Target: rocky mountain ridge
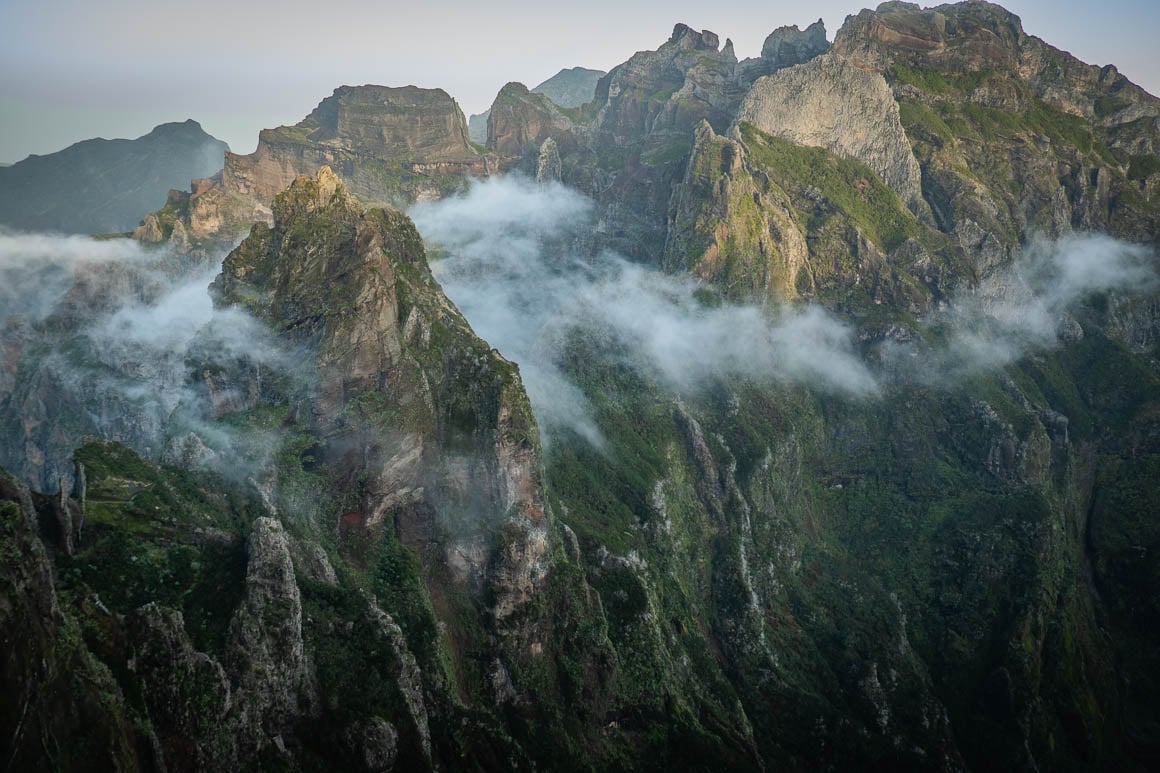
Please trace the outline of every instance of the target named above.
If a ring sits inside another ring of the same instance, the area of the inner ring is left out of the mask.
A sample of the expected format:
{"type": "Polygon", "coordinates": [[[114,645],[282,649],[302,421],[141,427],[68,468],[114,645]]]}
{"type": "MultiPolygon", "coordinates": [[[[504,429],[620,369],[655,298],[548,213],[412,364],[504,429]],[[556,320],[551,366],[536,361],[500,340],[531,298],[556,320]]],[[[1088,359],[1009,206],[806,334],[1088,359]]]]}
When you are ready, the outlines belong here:
{"type": "MultiPolygon", "coordinates": [[[[581,67],[565,68],[545,81],[529,90],[547,97],[557,106],[563,108],[580,108],[593,98],[597,82],[605,73],[601,71],[581,67]]],[[[473,114],[468,118],[469,134],[472,141],[481,145],[486,144],[488,135],[487,130],[490,109],[480,114],[473,114]]]]}
{"type": "Polygon", "coordinates": [[[86,140],[53,154],[29,157],[0,170],[0,225],[24,231],[53,231],[67,233],[124,233],[132,230],[144,216],[163,203],[168,189],[185,186],[190,178],[208,177],[220,171],[229,146],[204,132],[196,120],[161,125],[136,140],[86,140]]]}
{"type": "MultiPolygon", "coordinates": [[[[398,90],[354,89],[326,102],[298,127],[269,134],[267,156],[235,160],[235,188],[299,171],[252,227],[256,188],[241,194],[249,235],[227,256],[211,290],[218,311],[259,322],[242,349],[223,348],[210,325],[187,350],[182,410],[161,425],[168,453],[126,436],[149,461],[112,442],[86,443],[62,418],[94,413],[53,397],[36,344],[108,314],[116,293],[151,293],[130,270],[83,275],[50,322],[4,328],[4,412],[23,453],[78,447],[71,476],[62,457],[36,493],[0,477],[2,595],[22,642],[1,675],[13,696],[78,673],[85,683],[55,706],[25,700],[29,731],[13,736],[13,759],[69,765],[77,728],[109,769],[348,766],[354,769],[1151,769],[1160,759],[1156,584],[1160,306],[1156,299],[1158,103],[1107,68],[1089,68],[1023,33],[1017,16],[985,2],[927,8],[892,2],[849,18],[830,46],[820,25],[774,31],[758,59],[740,62],[715,34],[678,25],[658,51],[640,52],[600,79],[592,102],[568,109],[513,82],[498,94],[488,125],[487,164],[588,192],[592,217],[573,246],[543,227],[532,240],[582,260],[610,246],[673,274],[699,277],[693,317],[735,307],[781,324],[805,307],[832,317],[875,388],[845,393],[774,370],[712,373],[700,385],[674,384],[638,361],[632,338],[604,319],[540,342],[589,411],[598,444],[559,428],[543,444],[517,367],[477,337],[431,273],[422,237],[403,213],[366,207],[355,185],[363,156],[422,153],[454,166],[466,130],[442,97],[432,135],[405,130],[384,102],[398,90]],[[308,169],[331,153],[355,166],[308,169]],[[1099,228],[1130,243],[1074,234],[1099,228]]],[[[140,233],[179,266],[198,261],[191,210],[225,189],[226,176],[174,197],[140,233]]],[[[101,399],[102,415],[138,425],[130,406],[101,399]]],[[[824,331],[788,328],[821,357],[824,331]]]]}
{"type": "Polygon", "coordinates": [[[188,193],[172,190],[165,208],[146,218],[134,236],[152,244],[170,239],[174,223],[181,223],[179,230],[204,243],[229,244],[245,233],[254,222],[270,222],[272,200],[301,174],[315,174],[323,165],[336,169],[352,192],[366,204],[403,204],[460,190],[470,177],[484,177],[496,171],[495,161],[470,144],[464,117],[456,102],[444,90],[367,85],[339,87],[298,124],[261,131],[256,151],[248,155],[226,154],[223,172],[209,180],[193,180],[188,193]]]}

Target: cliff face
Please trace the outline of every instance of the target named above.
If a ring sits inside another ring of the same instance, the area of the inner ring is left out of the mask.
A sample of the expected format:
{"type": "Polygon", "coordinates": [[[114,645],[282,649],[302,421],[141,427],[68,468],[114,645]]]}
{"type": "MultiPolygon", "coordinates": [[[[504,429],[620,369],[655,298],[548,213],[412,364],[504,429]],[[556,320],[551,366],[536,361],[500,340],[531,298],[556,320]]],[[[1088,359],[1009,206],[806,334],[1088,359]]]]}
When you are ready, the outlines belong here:
{"type": "MultiPolygon", "coordinates": [[[[747,148],[746,129],[829,151],[837,159],[864,162],[870,170],[854,199],[821,183],[831,177],[808,181],[806,159],[754,166],[754,153],[741,154],[761,188],[793,189],[797,213],[842,213],[856,228],[837,242],[821,238],[824,229],[795,228],[783,251],[795,252],[803,236],[812,247],[811,267],[857,265],[889,283],[909,274],[910,289],[897,287],[887,295],[915,309],[926,308],[957,284],[973,282],[1008,264],[1029,232],[1055,236],[1074,229],[1106,231],[1133,241],[1153,241],[1157,207],[1150,149],[1157,138],[1157,101],[1110,70],[1089,67],[1023,33],[1018,18],[993,4],[968,3],[925,10],[899,2],[853,16],[839,33],[831,50],[805,64],[756,79],[740,104],[730,138],[747,148]],[[918,219],[915,223],[869,193],[880,179],[918,219]]],[[[703,228],[694,222],[704,207],[706,187],[687,195],[688,185],[678,186],[672,202],[664,265],[692,267],[706,276],[719,274],[717,256],[729,250],[726,234],[756,233],[750,205],[730,207],[728,185],[709,197],[718,211],[736,212],[703,228]],[[702,268],[690,250],[706,257],[702,268]]],[[[773,285],[809,293],[822,285],[818,269],[810,277],[784,276],[773,285]]],[[[767,246],[732,263],[731,273],[754,273],[744,266],[771,252],[767,246]]],[[[686,176],[708,168],[714,156],[701,159],[697,143],[686,176]]],[[[771,283],[751,278],[742,282],[741,293],[762,293],[771,283]]],[[[769,244],[785,241],[771,232],[769,244]]]]}
{"type": "Polygon", "coordinates": [[[827,49],[824,28],[820,22],[803,31],[787,27],[772,34],[761,58],[738,63],[730,41],[722,47],[718,36],[710,31],[696,32],[685,25],[677,24],[669,40],[655,51],[639,52],[599,80],[593,100],[577,110],[560,111],[516,97],[510,86],[501,92],[492,108],[504,111],[501,120],[489,123],[489,146],[498,149],[506,167],[533,171],[542,142],[550,137],[558,145],[562,162],[562,179],[596,198],[603,213],[599,238],[622,252],[654,262],[662,261],[672,190],[684,173],[697,124],[705,120],[718,133],[727,131],[749,86],[761,75],[807,61],[827,49]]]}
{"type": "MultiPolygon", "coordinates": [[[[1018,17],[989,3],[966,3],[923,10],[905,3],[890,3],[850,18],[829,48],[821,25],[775,30],[759,58],[736,63],[729,45],[720,51],[716,36],[679,26],[669,41],[654,52],[641,52],[608,74],[598,86],[595,101],[583,111],[569,114],[571,149],[561,146],[562,178],[594,196],[602,205],[601,239],[637,257],[667,265],[682,265],[684,260],[670,251],[686,237],[670,228],[683,204],[673,193],[691,166],[695,126],[705,119],[717,135],[729,136],[732,125],[750,124],[761,131],[867,164],[922,222],[954,235],[980,275],[1009,260],[1028,230],[1055,235],[1074,228],[1105,230],[1128,239],[1147,240],[1156,187],[1157,101],[1110,68],[1091,67],[1023,32],[1018,17]]],[[[564,122],[530,106],[510,114],[496,126],[506,164],[531,170],[541,144],[550,135],[559,144],[564,122]]]]}
{"type": "Polygon", "coordinates": [[[813,287],[806,236],[790,197],[753,173],[744,143],[716,134],[706,122],[696,132],[692,159],[680,184],[675,188],[675,204],[666,247],[666,268],[673,271],[689,271],[721,288],[726,294],[736,297],[763,297],[791,299],[813,287]]]}
{"type": "Polygon", "coordinates": [[[469,177],[484,177],[496,171],[495,160],[471,145],[464,116],[455,101],[441,89],[366,85],[339,87],[298,124],[262,130],[256,151],[248,156],[227,153],[221,175],[209,180],[194,180],[189,194],[172,191],[166,208],[146,218],[134,236],[147,242],[171,240],[172,222],[179,222],[193,239],[228,244],[245,233],[253,222],[271,222],[270,206],[275,196],[302,174],[313,174],[324,165],[333,169],[361,202],[402,205],[421,199],[436,198],[462,189],[469,177]]]}
{"type": "Polygon", "coordinates": [[[84,765],[96,770],[140,770],[133,745],[140,740],[128,720],[126,706],[107,667],[94,657],[82,642],[77,622],[63,612],[54,582],[54,571],[49,555],[37,534],[38,516],[30,490],[0,470],[0,610],[2,657],[0,661],[0,681],[6,697],[0,706],[0,716],[7,731],[1,745],[7,766],[16,769],[74,768],[84,765]]]}
{"type": "MultiPolygon", "coordinates": [[[[543,665],[545,592],[553,557],[537,427],[516,369],[477,337],[431,277],[419,235],[404,214],[362,208],[327,167],[313,177],[301,176],[273,202],[273,227],[260,224],[226,259],[212,290],[222,309],[239,305],[270,328],[276,344],[295,357],[293,369],[267,368],[249,347],[233,359],[203,360],[198,344],[189,348],[196,393],[185,409],[204,412],[172,458],[195,467],[226,437],[266,439],[244,463],[249,483],[153,466],[116,443],[92,443],[76,452],[84,467],[72,496],[41,497],[11,484],[13,543],[41,551],[10,556],[35,577],[0,592],[41,605],[25,614],[31,642],[5,673],[21,696],[32,690],[22,663],[47,663],[44,684],[56,679],[55,649],[60,632],[82,628],[84,641],[61,653],[76,674],[90,658],[100,678],[76,692],[74,714],[39,708],[29,714],[29,729],[49,738],[103,700],[118,709],[87,730],[126,770],[160,764],[179,771],[277,765],[302,770],[336,758],[367,770],[442,767],[467,754],[522,764],[521,745],[497,733],[499,715],[524,714],[543,665]],[[70,606],[58,610],[52,571],[36,533],[36,522],[53,550],[70,606]]],[[[17,758],[39,761],[39,744],[17,758]]]]}
{"type": "Polygon", "coordinates": [[[162,124],[136,140],[86,140],[53,154],[30,157],[0,170],[0,224],[22,230],[73,233],[124,233],[132,230],[144,216],[163,203],[168,189],[185,186],[191,178],[205,178],[220,171],[229,146],[204,132],[198,123],[190,119],[182,123],[162,124]]]}
{"type": "MultiPolygon", "coordinates": [[[[530,89],[531,93],[544,95],[559,108],[579,108],[592,100],[599,80],[607,73],[582,67],[565,68],[544,82],[530,89]]],[[[470,116],[468,121],[469,135],[472,141],[482,145],[488,142],[488,121],[491,111],[490,109],[481,114],[470,116]]]]}
{"type": "MultiPolygon", "coordinates": [[[[172,394],[196,422],[167,410],[145,418],[95,361],[79,383],[61,387],[42,346],[63,357],[91,354],[76,336],[125,298],[154,299],[162,266],[86,269],[45,321],[6,321],[0,345],[2,428],[49,494],[37,495],[0,475],[0,634],[6,643],[0,716],[16,729],[6,753],[26,768],[73,764],[71,738],[84,738],[85,763],[117,769],[641,769],[1128,769],[1157,767],[1160,508],[1160,301],[1144,279],[1047,308],[1043,340],[976,364],[971,349],[1005,324],[975,307],[1020,319],[1035,280],[1012,269],[1030,234],[1097,228],[1155,247],[1158,228],[1155,101],[1108,69],[1089,68],[1023,33],[1016,17],[984,2],[928,9],[893,2],[851,18],[828,51],[820,25],[774,31],[759,61],[736,62],[729,44],[680,25],[659,51],[640,53],[602,79],[589,106],[568,109],[510,83],[497,99],[489,142],[505,165],[593,192],[599,223],[582,247],[614,246],[702,280],[688,314],[699,321],[736,302],[758,302],[766,336],[785,335],[816,360],[828,356],[817,331],[781,328],[784,301],[814,301],[840,320],[875,389],[855,397],[772,371],[744,376],[716,372],[696,387],[673,387],[598,324],[562,338],[555,365],[589,406],[599,448],[562,429],[544,449],[516,367],[478,338],[432,277],[421,238],[405,215],[365,205],[330,168],[289,178],[299,164],[362,162],[427,154],[433,164],[463,164],[455,121],[408,129],[397,90],[342,90],[297,127],[270,132],[265,160],[235,161],[233,186],[290,183],[267,201],[198,181],[142,225],[142,240],[186,246],[165,270],[194,271],[213,207],[265,217],[227,257],[211,292],[232,325],[260,321],[229,351],[205,328],[164,377],[130,352],[114,364],[172,394]],[[60,482],[68,452],[88,434],[114,435],[182,467],[158,468],[113,442],[82,445],[74,485],[60,482]],[[237,464],[195,471],[232,445],[237,464]]],[[[1125,249],[1153,272],[1156,255],[1122,246],[1096,253],[1090,271],[1111,270],[1125,249]]]]}
{"type": "Polygon", "coordinates": [[[436,195],[456,187],[462,175],[486,175],[487,161],[469,145],[465,120],[457,105],[445,91],[411,87],[343,86],[296,126],[265,130],[260,134],[258,149],[249,156],[228,155],[222,181],[223,189],[269,202],[300,174],[313,174],[322,165],[332,166],[359,199],[368,202],[398,202],[436,195]]]}
{"type": "Polygon", "coordinates": [[[549,139],[567,151],[577,147],[574,122],[550,99],[542,95],[529,91],[521,83],[508,83],[499,93],[487,117],[487,147],[501,157],[519,161],[532,144],[549,139]]]}
{"type": "Polygon", "coordinates": [[[801,31],[796,25],[781,27],[773,31],[764,41],[760,57],[743,60],[738,63],[737,72],[739,79],[751,83],[761,76],[771,74],[781,69],[804,63],[824,53],[830,48],[823,21],[820,19],[801,31]]]}
{"type": "Polygon", "coordinates": [[[74,264],[56,263],[55,255],[45,255],[45,264],[68,278],[58,298],[38,286],[28,294],[37,302],[47,304],[37,313],[11,318],[0,332],[0,348],[7,354],[0,398],[0,424],[5,439],[0,444],[0,462],[22,480],[44,490],[56,490],[62,478],[72,479],[71,452],[88,436],[120,439],[156,459],[161,455],[170,418],[185,391],[183,332],[171,329],[118,329],[117,312],[133,313],[155,306],[172,290],[210,271],[215,259],[203,248],[189,246],[187,254],[142,250],[128,240],[101,242],[78,241],[71,247],[81,253],[106,245],[117,257],[108,259],[81,259],[74,264]],[[145,395],[140,392],[142,382],[151,385],[145,395]]]}
{"type": "Polygon", "coordinates": [[[798,145],[826,148],[836,154],[861,161],[872,169],[917,213],[929,210],[922,197],[919,166],[900,121],[898,106],[884,78],[879,74],[860,69],[836,56],[820,56],[807,63],[760,79],[746,94],[737,112],[737,121],[751,124],[765,133],[784,138],[798,145]]]}
{"type": "Polygon", "coordinates": [[[681,175],[691,144],[692,129],[703,119],[720,132],[727,128],[743,89],[732,80],[736,59],[730,43],[722,50],[717,36],[710,31],[698,32],[678,24],[669,40],[656,51],[640,52],[614,69],[598,83],[588,143],[591,160],[565,171],[565,179],[594,194],[607,209],[603,231],[611,245],[628,254],[655,259],[655,252],[664,241],[664,223],[673,182],[681,175]]]}
{"type": "Polygon", "coordinates": [[[980,2],[922,10],[904,3],[890,3],[852,18],[836,38],[833,52],[859,66],[883,72],[899,105],[901,119],[922,171],[922,190],[941,230],[953,232],[978,261],[983,272],[1015,248],[1023,233],[1032,230],[1055,234],[1075,228],[1104,230],[1132,240],[1153,240],[1145,224],[1152,215],[1155,185],[1148,161],[1157,140],[1160,103],[1111,69],[1089,66],[1023,32],[1019,18],[998,6],[980,2]]]}
{"type": "Polygon", "coordinates": [[[431,277],[419,236],[406,216],[387,210],[364,211],[326,167],[314,178],[300,177],[275,200],[273,229],[260,225],[225,261],[213,288],[220,305],[239,304],[278,330],[286,343],[312,351],[315,377],[308,402],[299,409],[293,432],[316,439],[311,455],[328,469],[335,500],[348,503],[343,513],[325,515],[334,522],[311,526],[326,532],[336,529],[352,560],[364,560],[367,548],[384,540],[395,541],[428,560],[427,571],[460,588],[487,588],[493,599],[494,624],[504,627],[511,616],[528,604],[546,570],[547,526],[536,425],[515,368],[474,335],[431,277]]]}
{"type": "MultiPolygon", "coordinates": [[[[1153,545],[1154,531],[1137,520],[1155,499],[1145,495],[1153,462],[1128,463],[1129,447],[1152,459],[1157,382],[1152,356],[1154,298],[1109,293],[1054,319],[1054,345],[999,368],[941,380],[917,359],[878,401],[846,401],[811,390],[723,378],[697,398],[665,390],[600,342],[575,340],[568,347],[567,372],[594,405],[606,446],[597,454],[563,442],[549,453],[548,478],[591,585],[601,599],[620,674],[649,673],[648,689],[611,688],[643,712],[675,705],[690,721],[682,730],[740,766],[894,765],[933,768],[1116,766],[1154,759],[1155,745],[1136,729],[1154,721],[1156,702],[1117,684],[1117,672],[1154,684],[1153,634],[1130,622],[1104,589],[1142,603],[1125,572],[1153,575],[1143,552],[1130,558],[1126,544],[1153,545]],[[740,716],[714,700],[737,695],[740,716]],[[1132,388],[1101,372],[1131,372],[1132,388]],[[678,663],[700,663],[694,679],[678,663]]],[[[849,19],[830,50],[806,46],[809,62],[769,74],[738,62],[729,81],[713,82],[704,69],[719,58],[712,36],[684,34],[614,70],[599,87],[594,109],[573,117],[574,150],[561,154],[563,179],[601,196],[597,180],[617,191],[598,208],[609,235],[672,271],[690,270],[733,299],[814,299],[847,319],[868,355],[942,337],[937,310],[978,288],[980,304],[1012,290],[1009,268],[1031,234],[1103,229],[1135,242],[1156,244],[1155,102],[1109,69],[1091,68],[1023,33],[1016,16],[984,2],[928,9],[892,2],[849,19]],[[659,139],[687,142],[667,176],[647,170],[642,146],[659,139]],[[698,122],[666,99],[705,90],[698,122]]],[[[522,153],[539,155],[536,132],[525,135],[522,153]]],[[[670,735],[657,747],[694,755],[670,735]]]]}

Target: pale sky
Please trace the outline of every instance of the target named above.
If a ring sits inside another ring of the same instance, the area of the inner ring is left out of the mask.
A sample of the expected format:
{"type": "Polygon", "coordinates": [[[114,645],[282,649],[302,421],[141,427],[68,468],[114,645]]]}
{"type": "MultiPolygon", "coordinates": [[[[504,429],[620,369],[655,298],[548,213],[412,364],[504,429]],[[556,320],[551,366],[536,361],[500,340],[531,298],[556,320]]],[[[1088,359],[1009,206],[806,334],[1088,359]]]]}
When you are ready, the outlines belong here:
{"type": "MultiPolygon", "coordinates": [[[[518,79],[530,87],[568,66],[609,69],[639,50],[658,48],[678,21],[732,39],[739,59],[758,55],[765,36],[778,26],[824,20],[831,41],[846,16],[862,8],[858,2],[766,0],[605,0],[555,5],[519,0],[490,0],[478,3],[382,0],[248,0],[0,0],[0,162],[14,162],[31,153],[46,154],[88,137],[138,137],[163,122],[193,118],[237,152],[252,152],[260,128],[296,123],[339,84],[441,87],[457,99],[465,114],[483,112],[505,82],[518,79]]],[[[1156,0],[1011,0],[1005,5],[1022,17],[1024,29],[1092,64],[1114,64],[1130,79],[1154,93],[1160,93],[1160,3],[1156,0]]]]}

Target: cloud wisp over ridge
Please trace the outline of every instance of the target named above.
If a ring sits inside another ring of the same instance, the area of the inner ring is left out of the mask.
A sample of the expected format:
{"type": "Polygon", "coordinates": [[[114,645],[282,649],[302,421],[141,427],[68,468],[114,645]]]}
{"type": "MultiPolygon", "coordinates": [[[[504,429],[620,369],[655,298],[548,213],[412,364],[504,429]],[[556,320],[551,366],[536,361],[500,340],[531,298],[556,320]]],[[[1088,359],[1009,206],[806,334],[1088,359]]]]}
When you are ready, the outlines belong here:
{"type": "Polygon", "coordinates": [[[610,337],[626,349],[635,364],[677,391],[693,390],[717,377],[771,378],[850,398],[874,398],[894,384],[918,382],[949,387],[968,374],[1005,367],[1031,352],[1057,346],[1077,324],[1071,314],[1079,304],[1097,292],[1129,294],[1157,287],[1155,255],[1148,247],[1128,244],[1102,234],[1071,234],[1056,240],[1032,239],[1013,264],[954,296],[946,308],[931,313],[918,324],[941,333],[930,343],[886,341],[864,359],[850,326],[817,304],[772,307],[702,302],[704,287],[691,277],[668,275],[591,246],[595,219],[592,201],[558,184],[543,186],[512,176],[475,183],[464,196],[416,205],[410,212],[431,248],[435,274],[479,334],[519,365],[539,420],[546,428],[567,427],[597,443],[600,436],[585,396],[560,368],[560,357],[570,335],[610,337]]]}
{"type": "Polygon", "coordinates": [[[542,186],[512,176],[475,183],[465,196],[417,205],[409,213],[432,248],[434,270],[449,297],[460,307],[478,334],[519,365],[541,424],[568,427],[596,442],[598,434],[581,391],[569,381],[557,363],[568,337],[583,329],[585,335],[610,336],[627,349],[634,363],[676,390],[696,389],[709,379],[728,376],[783,379],[850,396],[869,396],[878,392],[877,381],[856,351],[851,329],[819,306],[786,307],[769,312],[755,306],[707,303],[702,299],[703,286],[692,278],[667,275],[608,252],[592,251],[588,235],[595,226],[592,203],[580,194],[557,184],[542,186]]]}

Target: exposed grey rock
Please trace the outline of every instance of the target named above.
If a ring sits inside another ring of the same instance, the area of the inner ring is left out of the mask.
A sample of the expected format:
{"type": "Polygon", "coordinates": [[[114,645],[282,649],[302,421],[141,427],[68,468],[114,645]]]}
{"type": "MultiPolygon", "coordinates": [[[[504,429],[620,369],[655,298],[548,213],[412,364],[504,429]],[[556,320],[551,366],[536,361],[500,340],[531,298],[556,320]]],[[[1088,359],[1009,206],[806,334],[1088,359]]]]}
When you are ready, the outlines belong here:
{"type": "Polygon", "coordinates": [[[760,57],[743,60],[737,64],[735,77],[740,83],[751,84],[759,77],[771,74],[781,69],[806,62],[826,52],[829,46],[823,21],[819,20],[800,31],[796,25],[780,27],[772,32],[765,40],[760,57]]]}
{"type": "Polygon", "coordinates": [[[560,182],[562,174],[562,165],[557,143],[549,136],[544,141],[541,146],[537,163],[536,180],[538,184],[542,185],[552,182],[560,182]]]}
{"type": "MultiPolygon", "coordinates": [[[[424,698],[422,676],[418,663],[408,647],[402,630],[390,615],[377,606],[372,600],[368,599],[368,613],[380,636],[389,646],[394,655],[396,663],[395,678],[396,684],[405,703],[423,754],[427,761],[431,761],[431,742],[427,711],[424,698]]],[[[386,750],[382,745],[373,752],[376,757],[384,755],[386,750]]],[[[381,740],[385,742],[388,734],[380,728],[381,740]]],[[[394,728],[390,726],[390,732],[394,732],[394,728]]]]}
{"type": "Polygon", "coordinates": [[[248,546],[249,556],[246,581],[246,595],[230,625],[227,661],[236,689],[236,731],[243,756],[248,756],[279,744],[281,735],[299,714],[300,694],[306,679],[306,662],[302,632],[302,610],[300,594],[295,579],[288,538],[281,524],[272,518],[262,517],[254,522],[248,546]]]}
{"type": "Polygon", "coordinates": [[[929,208],[922,196],[920,168],[901,123],[898,104],[881,73],[864,70],[834,55],[824,55],[800,66],[783,70],[757,80],[742,102],[737,117],[737,122],[748,122],[764,132],[803,145],[818,147],[861,161],[878,173],[915,213],[929,216],[929,208]]]}
{"type": "Polygon", "coordinates": [[[336,588],[338,584],[337,575],[325,550],[316,542],[299,541],[295,553],[295,562],[299,572],[316,581],[336,588]]]}
{"type": "Polygon", "coordinates": [[[349,747],[363,764],[367,773],[382,773],[393,770],[398,753],[398,733],[390,723],[379,717],[373,717],[367,720],[355,723],[348,727],[344,735],[344,739],[349,747]]]}
{"type": "Polygon", "coordinates": [[[182,767],[184,754],[192,752],[190,761],[198,769],[228,769],[236,766],[237,762],[233,738],[225,721],[231,707],[231,685],[222,665],[208,655],[195,650],[186,631],[181,612],[150,603],[137,610],[130,621],[136,653],[130,665],[142,682],[144,695],[154,729],[170,743],[162,744],[167,764],[175,768],[182,767]],[[172,742],[176,737],[183,740],[178,746],[172,742]]]}
{"type": "Polygon", "coordinates": [[[773,31],[765,40],[762,48],[761,57],[779,68],[804,63],[826,52],[829,47],[823,20],[819,19],[804,30],[800,30],[796,25],[780,27],[773,31]]]}

